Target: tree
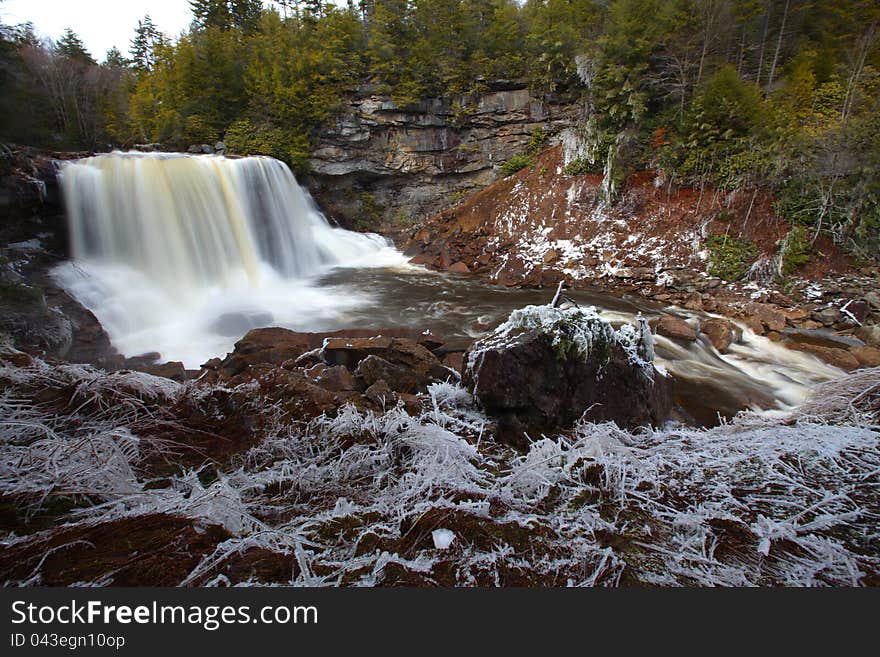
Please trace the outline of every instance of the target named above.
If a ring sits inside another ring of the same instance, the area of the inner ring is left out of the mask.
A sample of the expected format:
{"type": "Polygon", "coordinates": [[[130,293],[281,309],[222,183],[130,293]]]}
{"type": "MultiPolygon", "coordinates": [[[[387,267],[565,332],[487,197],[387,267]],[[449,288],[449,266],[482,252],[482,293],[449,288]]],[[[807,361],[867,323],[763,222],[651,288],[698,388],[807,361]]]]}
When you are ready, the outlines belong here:
{"type": "Polygon", "coordinates": [[[84,44],[75,32],[70,28],[66,28],[61,38],[56,42],[55,46],[59,54],[72,62],[82,65],[95,65],[95,61],[85,48],[84,44]]]}
{"type": "Polygon", "coordinates": [[[142,73],[152,70],[155,63],[155,53],[157,46],[163,43],[166,37],[156,28],[148,13],[143,19],[139,20],[130,46],[131,64],[135,71],[142,73]]]}
{"type": "Polygon", "coordinates": [[[227,0],[190,0],[190,5],[193,15],[193,25],[200,29],[204,29],[212,27],[222,30],[227,30],[231,28],[233,24],[231,11],[227,0]]]}
{"type": "Polygon", "coordinates": [[[128,60],[126,60],[120,51],[114,46],[107,51],[103,65],[112,68],[125,68],[128,64],[128,60]]]}
{"type": "Polygon", "coordinates": [[[230,14],[233,25],[247,33],[255,31],[259,25],[263,10],[263,5],[261,0],[231,0],[230,5],[230,14]]]}

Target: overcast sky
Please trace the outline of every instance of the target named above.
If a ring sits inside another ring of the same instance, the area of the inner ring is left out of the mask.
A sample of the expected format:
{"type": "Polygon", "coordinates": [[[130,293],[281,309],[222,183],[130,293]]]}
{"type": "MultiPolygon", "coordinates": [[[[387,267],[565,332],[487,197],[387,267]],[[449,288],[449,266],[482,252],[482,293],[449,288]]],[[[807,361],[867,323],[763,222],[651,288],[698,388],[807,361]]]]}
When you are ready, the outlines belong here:
{"type": "Polygon", "coordinates": [[[191,14],[188,0],[6,0],[0,3],[0,22],[10,25],[31,21],[39,32],[55,41],[69,26],[79,35],[94,58],[102,62],[108,49],[115,45],[123,54],[127,55],[137,22],[148,12],[158,28],[171,38],[175,37],[191,23],[191,14]]]}

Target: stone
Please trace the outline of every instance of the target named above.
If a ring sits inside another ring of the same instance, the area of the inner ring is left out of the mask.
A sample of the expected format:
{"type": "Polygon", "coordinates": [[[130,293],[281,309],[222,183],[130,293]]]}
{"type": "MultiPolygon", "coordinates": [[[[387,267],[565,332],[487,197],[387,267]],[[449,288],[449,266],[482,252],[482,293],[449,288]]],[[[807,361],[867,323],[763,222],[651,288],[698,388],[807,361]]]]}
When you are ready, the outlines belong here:
{"type": "MultiPolygon", "coordinates": [[[[719,318],[711,318],[703,321],[700,325],[700,330],[719,353],[726,354],[731,343],[737,340],[738,327],[735,327],[730,321],[719,318]]],[[[741,331],[739,331],[739,337],[741,337],[741,331]]]]}
{"type": "Polygon", "coordinates": [[[828,307],[816,312],[812,313],[812,318],[816,321],[827,327],[827,326],[831,326],[840,321],[844,317],[839,308],[833,307],[828,307]]]}
{"type": "Polygon", "coordinates": [[[457,372],[461,372],[464,361],[463,357],[465,353],[458,351],[455,352],[449,352],[444,355],[442,360],[442,364],[451,369],[457,372]]]}
{"type": "Polygon", "coordinates": [[[432,367],[440,364],[438,359],[426,348],[409,339],[379,336],[364,338],[333,337],[325,340],[321,352],[324,361],[333,365],[342,365],[352,370],[365,358],[370,355],[377,355],[392,363],[426,372],[432,367]]]}
{"type": "Polygon", "coordinates": [[[746,306],[746,312],[758,319],[767,331],[781,332],[787,327],[787,317],[775,307],[771,305],[760,303],[751,303],[746,306]]]}
{"type": "Polygon", "coordinates": [[[684,308],[697,311],[704,311],[704,306],[702,296],[699,292],[694,292],[689,294],[688,294],[683,303],[684,308]]]}
{"type": "Polygon", "coordinates": [[[414,265],[421,265],[433,269],[438,267],[438,260],[437,256],[432,255],[425,253],[414,256],[409,262],[414,265]]]}
{"type": "Polygon", "coordinates": [[[346,368],[342,366],[329,366],[323,363],[319,363],[305,370],[305,374],[318,385],[325,389],[333,391],[351,391],[355,389],[355,379],[351,372],[346,368]]]}
{"type": "Polygon", "coordinates": [[[790,348],[812,354],[828,364],[846,371],[851,371],[856,369],[861,365],[853,354],[846,350],[838,348],[820,346],[815,344],[807,343],[790,342],[785,344],[790,348]]]}
{"type": "Polygon", "coordinates": [[[810,312],[802,307],[794,307],[796,308],[784,309],[780,309],[780,311],[789,320],[789,324],[794,324],[795,322],[799,322],[806,319],[810,316],[810,312]]]}
{"type": "Polygon", "coordinates": [[[182,383],[189,379],[186,369],[183,363],[178,361],[171,361],[166,363],[156,364],[146,364],[138,367],[137,369],[152,375],[167,378],[182,383]]]}
{"type": "Polygon", "coordinates": [[[868,346],[880,347],[880,325],[867,325],[857,328],[854,334],[868,346]]]}
{"type": "Polygon", "coordinates": [[[367,389],[379,381],[385,381],[390,389],[396,392],[414,394],[426,392],[428,385],[433,379],[424,372],[394,364],[376,355],[370,355],[359,362],[354,374],[363,381],[367,389]]]}
{"type": "Polygon", "coordinates": [[[383,408],[387,408],[393,405],[396,401],[396,396],[385,380],[380,380],[373,384],[365,391],[364,396],[374,404],[379,407],[383,408]]]}
{"type": "Polygon", "coordinates": [[[864,347],[857,347],[850,349],[850,353],[855,357],[861,367],[880,367],[880,349],[874,347],[866,346],[864,347]]]}
{"type": "Polygon", "coordinates": [[[490,335],[474,343],[465,355],[463,383],[475,396],[485,411],[497,421],[497,437],[505,443],[521,448],[527,448],[529,441],[526,435],[535,438],[561,428],[565,428],[582,418],[594,422],[611,421],[628,428],[647,424],[660,425],[668,415],[672,405],[672,381],[644,360],[633,362],[633,349],[645,358],[647,354],[644,333],[626,349],[618,331],[596,315],[572,308],[561,311],[560,322],[544,321],[522,320],[524,315],[514,311],[509,320],[490,335]],[[577,335],[591,335],[589,351],[585,353],[578,345],[577,335]]]}
{"type": "Polygon", "coordinates": [[[876,311],[880,311],[880,293],[874,291],[870,291],[866,293],[861,297],[870,305],[870,307],[876,311]]]}
{"type": "Polygon", "coordinates": [[[680,318],[670,315],[664,315],[656,322],[656,333],[673,339],[687,341],[696,341],[696,332],[687,322],[680,318]]]}
{"type": "Polygon", "coordinates": [[[234,376],[255,365],[281,365],[286,361],[297,358],[311,349],[308,335],[281,328],[273,327],[250,330],[242,339],[235,343],[234,351],[226,357],[218,369],[223,370],[227,376],[234,376]]]}
{"type": "Polygon", "coordinates": [[[448,269],[449,273],[464,274],[469,274],[470,270],[468,266],[463,262],[459,261],[452,264],[448,269]]]}
{"type": "Polygon", "coordinates": [[[638,281],[651,281],[655,280],[655,272],[653,268],[645,267],[628,267],[619,269],[613,274],[617,278],[626,279],[630,279],[638,281]]]}

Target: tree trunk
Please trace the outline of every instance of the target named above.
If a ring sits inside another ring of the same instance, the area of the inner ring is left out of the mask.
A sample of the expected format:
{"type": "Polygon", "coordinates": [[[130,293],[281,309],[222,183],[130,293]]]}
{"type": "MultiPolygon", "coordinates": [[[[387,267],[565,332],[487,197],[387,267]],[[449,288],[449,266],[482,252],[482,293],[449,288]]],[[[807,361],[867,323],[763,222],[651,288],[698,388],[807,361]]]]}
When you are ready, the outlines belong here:
{"type": "Polygon", "coordinates": [[[767,87],[768,91],[772,85],[784,35],[788,12],[789,12],[790,0],[786,0],[778,39],[774,55],[767,87]]]}
{"type": "Polygon", "coordinates": [[[759,60],[756,76],[756,84],[760,87],[763,68],[764,57],[766,46],[766,42],[769,30],[769,25],[772,6],[772,2],[768,2],[765,16],[763,32],[761,42],[759,60]]]}

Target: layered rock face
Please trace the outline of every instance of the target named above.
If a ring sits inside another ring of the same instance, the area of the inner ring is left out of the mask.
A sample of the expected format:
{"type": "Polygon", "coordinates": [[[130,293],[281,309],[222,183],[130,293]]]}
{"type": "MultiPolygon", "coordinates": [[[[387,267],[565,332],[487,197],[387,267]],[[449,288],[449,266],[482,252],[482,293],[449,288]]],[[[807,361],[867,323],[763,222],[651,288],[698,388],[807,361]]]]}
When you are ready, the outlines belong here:
{"type": "Polygon", "coordinates": [[[334,219],[347,226],[389,224],[411,224],[420,221],[493,182],[498,167],[513,156],[524,152],[534,132],[539,128],[552,135],[573,124],[578,107],[553,98],[537,98],[522,83],[493,81],[484,94],[435,99],[401,107],[386,98],[368,95],[355,98],[335,125],[323,133],[310,161],[311,170],[309,186],[322,208],[334,219]]]}
{"type": "Polygon", "coordinates": [[[506,443],[525,448],[530,440],[557,429],[569,427],[581,418],[594,422],[613,421],[623,427],[662,424],[672,409],[672,381],[653,366],[653,346],[649,327],[625,325],[616,331],[592,309],[559,309],[548,306],[531,306],[513,312],[508,320],[487,337],[475,343],[465,355],[463,382],[480,402],[487,413],[498,419],[497,436],[506,443]]]}

